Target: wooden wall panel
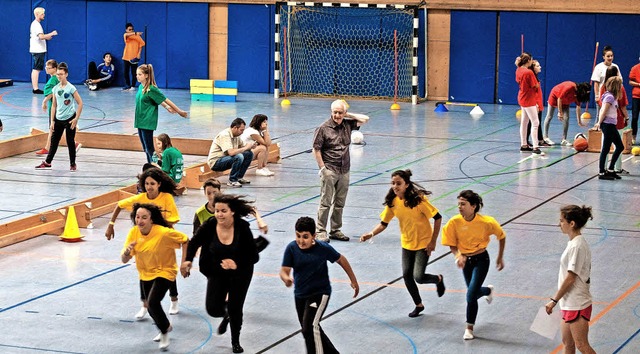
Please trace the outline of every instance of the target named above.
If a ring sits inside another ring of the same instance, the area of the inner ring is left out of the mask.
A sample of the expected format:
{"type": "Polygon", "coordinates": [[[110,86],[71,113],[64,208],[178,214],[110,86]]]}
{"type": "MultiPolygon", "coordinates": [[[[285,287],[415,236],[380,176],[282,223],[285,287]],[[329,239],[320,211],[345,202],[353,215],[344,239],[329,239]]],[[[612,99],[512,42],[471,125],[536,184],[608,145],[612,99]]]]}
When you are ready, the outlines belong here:
{"type": "Polygon", "coordinates": [[[228,30],[228,4],[211,4],[209,7],[209,79],[216,80],[227,80],[227,70],[228,30]]]}
{"type": "Polygon", "coordinates": [[[450,11],[446,10],[428,10],[427,17],[427,59],[428,63],[427,78],[427,98],[430,100],[447,100],[449,88],[450,38],[450,11]]]}

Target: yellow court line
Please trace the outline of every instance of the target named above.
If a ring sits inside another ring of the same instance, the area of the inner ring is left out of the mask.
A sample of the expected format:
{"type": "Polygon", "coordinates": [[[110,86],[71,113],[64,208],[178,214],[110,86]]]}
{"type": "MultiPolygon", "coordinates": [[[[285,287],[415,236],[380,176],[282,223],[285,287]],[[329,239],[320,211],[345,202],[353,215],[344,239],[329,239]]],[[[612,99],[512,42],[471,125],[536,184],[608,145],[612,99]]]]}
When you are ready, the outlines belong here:
{"type": "MultiPolygon", "coordinates": [[[[615,300],[612,302],[594,317],[590,321],[589,325],[592,326],[600,319],[623,300],[640,287],[640,281],[626,291],[615,300]]],[[[563,345],[561,344],[551,352],[552,354],[559,353],[563,349],[563,345]]]]}

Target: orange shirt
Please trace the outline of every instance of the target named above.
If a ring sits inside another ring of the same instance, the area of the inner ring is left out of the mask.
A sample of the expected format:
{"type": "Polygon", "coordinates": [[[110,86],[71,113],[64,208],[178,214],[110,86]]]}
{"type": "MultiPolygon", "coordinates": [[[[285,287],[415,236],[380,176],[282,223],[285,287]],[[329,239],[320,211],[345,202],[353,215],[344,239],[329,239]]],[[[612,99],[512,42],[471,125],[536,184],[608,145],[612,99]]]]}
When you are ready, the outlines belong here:
{"type": "Polygon", "coordinates": [[[518,93],[518,101],[519,105],[523,107],[527,107],[536,106],[538,103],[538,98],[539,84],[532,70],[521,65],[516,71],[516,81],[519,85],[520,89],[518,93]]]}
{"type": "MultiPolygon", "coordinates": [[[[633,66],[631,70],[629,75],[629,79],[638,83],[640,83],[640,64],[635,64],[637,65],[633,66]]],[[[634,86],[632,90],[632,97],[635,98],[640,98],[640,87],[636,86],[634,86]]]]}
{"type": "Polygon", "coordinates": [[[125,46],[122,59],[125,60],[129,60],[140,57],[139,56],[142,48],[146,43],[138,34],[134,34],[124,38],[125,46]]]}

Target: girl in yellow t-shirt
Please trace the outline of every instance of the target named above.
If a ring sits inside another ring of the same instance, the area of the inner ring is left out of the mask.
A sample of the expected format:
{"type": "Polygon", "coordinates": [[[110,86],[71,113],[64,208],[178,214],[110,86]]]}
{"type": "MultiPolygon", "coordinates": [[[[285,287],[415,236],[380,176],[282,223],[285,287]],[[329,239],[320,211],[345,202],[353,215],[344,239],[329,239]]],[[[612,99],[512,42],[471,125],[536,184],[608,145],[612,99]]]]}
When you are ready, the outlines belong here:
{"type": "Polygon", "coordinates": [[[503,257],[506,236],[500,225],[493,217],[478,214],[483,205],[482,197],[471,190],[463,190],[458,196],[458,207],[460,214],[451,218],[443,228],[442,237],[442,244],[450,247],[451,251],[455,256],[455,261],[458,267],[462,269],[467,287],[467,305],[466,316],[467,326],[462,339],[469,340],[474,339],[473,330],[478,310],[477,300],[483,296],[490,305],[494,289],[492,285],[482,286],[488,272],[490,264],[490,259],[486,248],[490,239],[490,235],[495,235],[499,241],[499,251],[496,264],[499,271],[504,268],[503,257]]]}
{"type": "MultiPolygon", "coordinates": [[[[173,227],[180,219],[173,196],[175,192],[176,184],[169,176],[157,167],[146,168],[139,176],[139,190],[143,191],[141,193],[119,201],[115,208],[105,234],[108,241],[115,237],[114,226],[121,209],[132,210],[135,203],[147,203],[156,205],[160,208],[163,217],[167,222],[169,227],[173,227]]],[[[170,290],[171,305],[169,313],[174,315],[179,313],[177,284],[174,280],[170,290]]],[[[143,285],[141,281],[140,288],[141,298],[143,305],[140,310],[136,313],[135,318],[139,320],[145,317],[148,307],[143,294],[143,285]]]]}
{"type": "Polygon", "coordinates": [[[135,225],[128,233],[121,255],[122,263],[128,263],[134,256],[143,290],[143,296],[148,305],[148,311],[161,333],[153,340],[160,341],[159,348],[165,350],[169,345],[168,333],[173,329],[161,305],[162,300],[176,278],[178,270],[176,259],[175,249],[182,248],[183,254],[186,252],[188,239],[186,235],[169,227],[169,223],[163,218],[160,208],[153,204],[144,204],[134,203],[131,218],[135,225]]]}
{"type": "Polygon", "coordinates": [[[380,215],[381,221],[373,230],[361,236],[359,241],[363,242],[384,231],[393,218],[397,216],[401,233],[403,279],[408,290],[415,304],[415,308],[408,317],[417,317],[425,309],[416,284],[435,283],[437,288],[437,293],[440,298],[445,292],[445,287],[442,275],[434,275],[425,273],[431,252],[435,250],[436,243],[440,228],[442,218],[437,209],[428,201],[427,195],[432,194],[410,180],[411,171],[407,169],[394,171],[391,176],[391,187],[383,204],[385,208],[380,215]],[[433,229],[430,223],[429,218],[435,219],[433,229]]]}

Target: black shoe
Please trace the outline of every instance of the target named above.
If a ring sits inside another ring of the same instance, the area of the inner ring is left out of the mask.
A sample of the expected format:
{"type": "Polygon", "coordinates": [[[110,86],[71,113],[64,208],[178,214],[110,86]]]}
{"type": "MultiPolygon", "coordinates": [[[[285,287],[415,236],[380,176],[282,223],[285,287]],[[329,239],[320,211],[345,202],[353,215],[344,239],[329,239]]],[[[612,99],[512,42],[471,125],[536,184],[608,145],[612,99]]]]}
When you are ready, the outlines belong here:
{"type": "Polygon", "coordinates": [[[121,89],[124,91],[126,91],[130,89],[132,87],[128,86],[126,86],[121,89]]]}
{"type": "Polygon", "coordinates": [[[412,312],[408,314],[408,316],[414,318],[414,317],[418,317],[423,310],[424,312],[425,307],[420,307],[416,306],[412,312]]]}
{"type": "Polygon", "coordinates": [[[614,179],[621,179],[621,178],[616,172],[612,171],[608,171],[606,172],[605,173],[605,174],[609,174],[609,175],[613,176],[614,179]]]}
{"type": "Polygon", "coordinates": [[[615,178],[615,177],[611,175],[606,172],[604,173],[600,173],[598,177],[599,179],[604,180],[614,180],[615,178]]]}
{"type": "Polygon", "coordinates": [[[442,297],[444,295],[446,288],[444,282],[444,278],[440,273],[440,281],[436,284],[438,297],[442,297]]]}
{"type": "Polygon", "coordinates": [[[220,335],[226,333],[229,322],[229,318],[228,315],[225,315],[222,320],[218,328],[217,333],[220,335]]]}
{"type": "Polygon", "coordinates": [[[233,353],[243,353],[244,351],[244,350],[239,343],[232,343],[232,349],[233,353]]]}
{"type": "Polygon", "coordinates": [[[539,147],[548,147],[552,146],[552,145],[544,141],[540,141],[542,142],[539,142],[539,147]]]}
{"type": "Polygon", "coordinates": [[[45,93],[43,91],[39,89],[34,89],[36,90],[32,90],[33,94],[41,94],[45,93]]]}
{"type": "Polygon", "coordinates": [[[532,147],[531,147],[527,145],[523,145],[520,147],[520,151],[524,152],[528,152],[533,151],[532,147]]]}
{"type": "Polygon", "coordinates": [[[534,148],[536,149],[532,149],[532,153],[535,154],[541,155],[539,154],[541,154],[541,150],[538,148],[534,148]]]}

